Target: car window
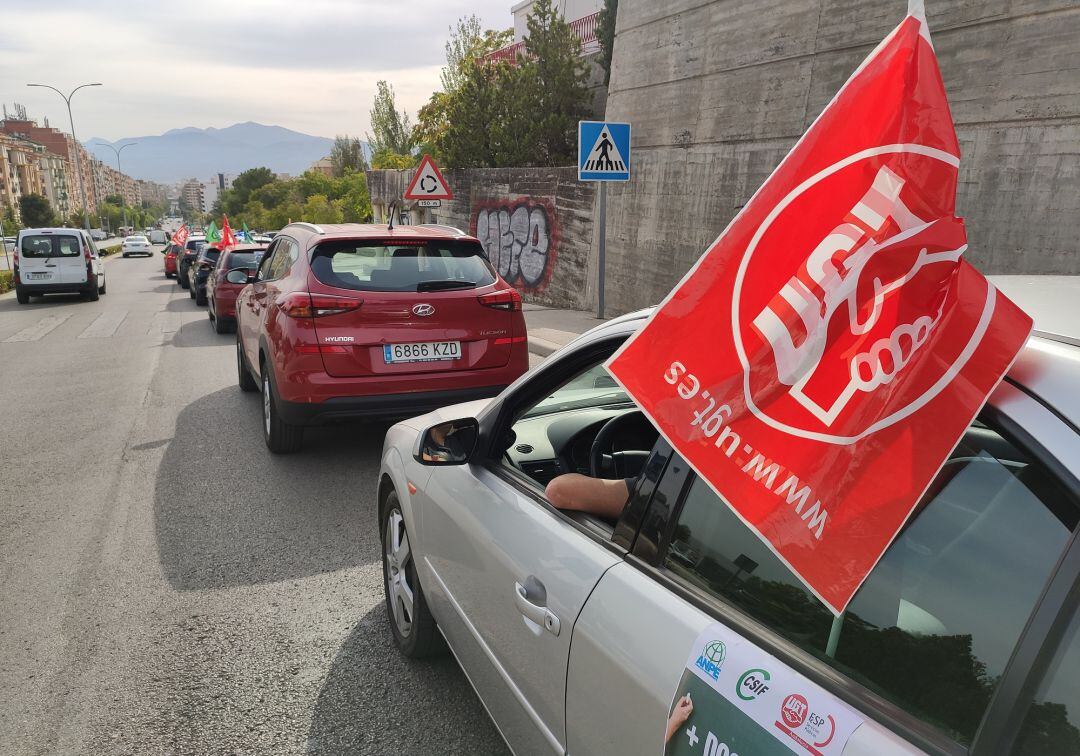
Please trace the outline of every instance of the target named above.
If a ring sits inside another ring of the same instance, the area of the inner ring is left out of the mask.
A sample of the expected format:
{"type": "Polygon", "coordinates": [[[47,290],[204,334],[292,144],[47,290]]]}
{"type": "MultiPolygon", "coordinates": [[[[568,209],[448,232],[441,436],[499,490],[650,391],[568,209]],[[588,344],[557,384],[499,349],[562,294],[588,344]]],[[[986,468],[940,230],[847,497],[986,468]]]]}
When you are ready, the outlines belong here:
{"type": "Polygon", "coordinates": [[[311,260],[312,272],[321,282],[335,287],[365,291],[414,291],[441,288],[474,288],[495,283],[495,273],[485,258],[482,246],[475,242],[444,240],[411,243],[371,242],[352,240],[335,240],[321,243],[314,249],[311,260]]]}
{"type": "Polygon", "coordinates": [[[264,253],[263,251],[247,251],[243,252],[230,252],[226,263],[229,269],[243,268],[248,269],[256,268],[261,260],[264,253]]]}
{"type": "Polygon", "coordinates": [[[271,270],[274,264],[275,259],[282,246],[281,242],[274,242],[268,249],[266,254],[262,260],[258,269],[256,279],[258,281],[264,281],[270,279],[271,275],[271,270]]]}
{"type": "Polygon", "coordinates": [[[582,371],[553,391],[543,399],[530,407],[521,415],[522,419],[584,407],[622,404],[630,401],[629,397],[613,379],[602,363],[598,363],[582,371]]]}
{"type": "Polygon", "coordinates": [[[277,252],[271,264],[269,272],[269,278],[274,280],[282,278],[288,273],[298,256],[298,246],[295,241],[286,238],[280,240],[277,252]]]}
{"type": "Polygon", "coordinates": [[[1030,700],[1013,753],[1019,756],[1045,756],[1049,754],[1080,754],[1080,676],[1076,675],[1080,667],[1080,613],[1074,615],[1066,634],[1045,675],[1030,700]]]}
{"type": "Polygon", "coordinates": [[[969,743],[1025,624],[1077,520],[1075,505],[1049,472],[988,427],[977,424],[971,428],[942,469],[906,527],[902,530],[839,620],[807,590],[770,549],[750,531],[700,478],[690,484],[662,563],[671,573],[742,609],[767,626],[959,742],[969,743]]]}

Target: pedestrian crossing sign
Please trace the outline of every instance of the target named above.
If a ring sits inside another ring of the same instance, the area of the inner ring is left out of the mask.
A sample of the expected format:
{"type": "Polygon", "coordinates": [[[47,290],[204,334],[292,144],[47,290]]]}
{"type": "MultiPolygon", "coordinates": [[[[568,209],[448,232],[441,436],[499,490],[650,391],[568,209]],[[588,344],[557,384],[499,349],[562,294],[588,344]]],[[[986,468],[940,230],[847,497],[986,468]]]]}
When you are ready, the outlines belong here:
{"type": "Polygon", "coordinates": [[[590,121],[579,121],[578,138],[578,171],[579,181],[628,181],[630,177],[630,123],[590,121]]]}

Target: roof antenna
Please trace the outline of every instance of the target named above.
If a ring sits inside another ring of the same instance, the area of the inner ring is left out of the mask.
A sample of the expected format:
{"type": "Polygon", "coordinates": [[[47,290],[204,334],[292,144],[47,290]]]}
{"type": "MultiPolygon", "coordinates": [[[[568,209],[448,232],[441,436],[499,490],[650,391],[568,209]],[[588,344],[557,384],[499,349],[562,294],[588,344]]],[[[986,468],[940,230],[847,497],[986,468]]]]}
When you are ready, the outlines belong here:
{"type": "Polygon", "coordinates": [[[397,204],[397,200],[390,202],[389,209],[388,231],[393,231],[393,223],[394,213],[396,209],[397,204]]]}

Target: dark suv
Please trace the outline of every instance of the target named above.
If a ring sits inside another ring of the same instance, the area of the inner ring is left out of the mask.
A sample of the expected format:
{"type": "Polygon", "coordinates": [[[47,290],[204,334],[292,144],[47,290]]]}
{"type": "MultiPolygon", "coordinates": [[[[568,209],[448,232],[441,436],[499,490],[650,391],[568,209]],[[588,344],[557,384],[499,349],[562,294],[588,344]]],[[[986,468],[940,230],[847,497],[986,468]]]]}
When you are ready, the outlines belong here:
{"type": "Polygon", "coordinates": [[[203,306],[207,304],[207,280],[214,269],[221,252],[217,246],[204,246],[193,261],[188,266],[187,271],[189,295],[198,305],[203,306]]]}
{"type": "Polygon", "coordinates": [[[189,269],[202,249],[206,246],[206,241],[204,236],[190,236],[186,242],[183,254],[177,259],[177,283],[183,288],[188,288],[190,283],[188,276],[189,269]]]}

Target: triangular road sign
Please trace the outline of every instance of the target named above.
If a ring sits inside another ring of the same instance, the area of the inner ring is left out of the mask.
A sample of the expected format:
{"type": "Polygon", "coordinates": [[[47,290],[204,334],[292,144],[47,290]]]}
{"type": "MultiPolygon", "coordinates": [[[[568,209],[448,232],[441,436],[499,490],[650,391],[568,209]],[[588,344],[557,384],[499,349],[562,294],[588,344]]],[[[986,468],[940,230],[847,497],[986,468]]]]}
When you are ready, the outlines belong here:
{"type": "Polygon", "coordinates": [[[453,199],[453,194],[438,168],[430,156],[424,155],[420,164],[403,196],[404,199],[414,200],[429,199],[453,199]]]}
{"type": "Polygon", "coordinates": [[[589,152],[584,163],[580,169],[584,172],[600,172],[623,173],[627,170],[626,164],[615,142],[609,133],[610,129],[602,128],[589,152]]]}

